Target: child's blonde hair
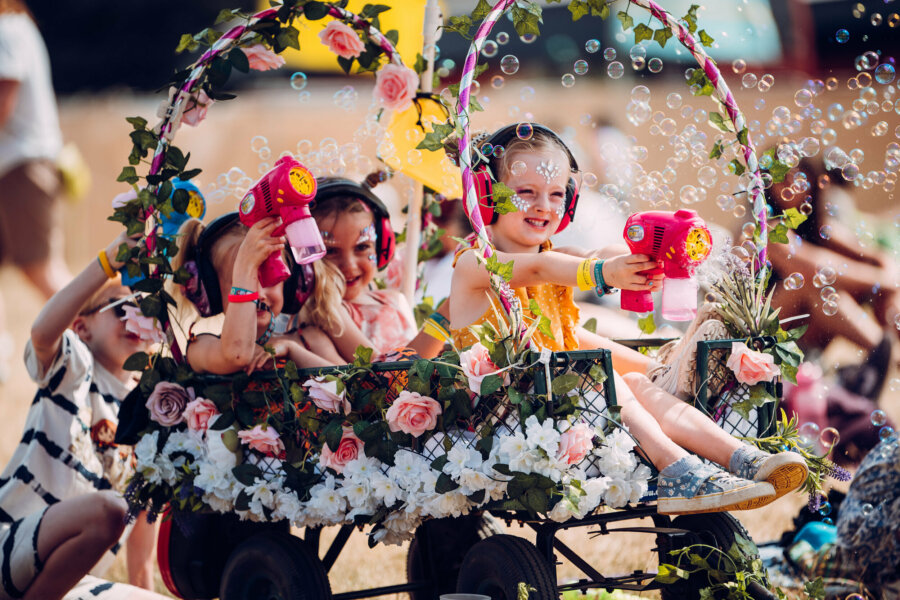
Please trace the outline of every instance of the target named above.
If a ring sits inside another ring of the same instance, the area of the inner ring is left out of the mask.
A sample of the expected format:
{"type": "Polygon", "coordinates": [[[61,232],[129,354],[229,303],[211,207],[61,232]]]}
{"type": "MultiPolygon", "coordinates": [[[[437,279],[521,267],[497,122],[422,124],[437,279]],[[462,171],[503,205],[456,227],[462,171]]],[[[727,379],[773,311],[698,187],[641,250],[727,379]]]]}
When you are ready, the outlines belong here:
{"type": "Polygon", "coordinates": [[[301,322],[314,324],[322,329],[331,336],[339,336],[343,334],[343,328],[341,314],[345,283],[344,279],[339,270],[329,262],[322,260],[317,260],[312,265],[315,276],[315,285],[312,293],[301,308],[299,315],[301,322]]]}
{"type": "MultiPolygon", "coordinates": [[[[534,128],[532,136],[524,140],[515,135],[504,147],[505,152],[498,160],[492,161],[492,166],[497,166],[497,172],[493,173],[497,181],[503,180],[509,172],[512,162],[510,156],[517,152],[534,152],[559,149],[569,157],[569,150],[556,138],[539,128],[534,128]]],[[[572,169],[567,159],[566,168],[572,169]]]]}

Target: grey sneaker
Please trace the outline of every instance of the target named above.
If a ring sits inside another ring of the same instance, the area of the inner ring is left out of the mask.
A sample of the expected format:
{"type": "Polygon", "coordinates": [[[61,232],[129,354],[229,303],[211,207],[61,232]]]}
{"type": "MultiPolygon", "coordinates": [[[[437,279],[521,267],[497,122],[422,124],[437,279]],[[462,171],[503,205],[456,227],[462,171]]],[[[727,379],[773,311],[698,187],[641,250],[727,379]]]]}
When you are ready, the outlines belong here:
{"type": "Polygon", "coordinates": [[[688,514],[742,510],[764,506],[776,498],[773,486],[767,482],[757,482],[733,476],[713,466],[704,463],[695,456],[688,456],[677,461],[660,472],[657,485],[658,511],[661,515],[688,514]]]}
{"type": "Polygon", "coordinates": [[[745,445],[736,450],[729,461],[729,471],[739,477],[759,482],[766,481],[773,485],[777,498],[800,487],[807,479],[808,467],[805,461],[797,452],[782,452],[775,454],[769,454],[756,448],[745,445]]]}

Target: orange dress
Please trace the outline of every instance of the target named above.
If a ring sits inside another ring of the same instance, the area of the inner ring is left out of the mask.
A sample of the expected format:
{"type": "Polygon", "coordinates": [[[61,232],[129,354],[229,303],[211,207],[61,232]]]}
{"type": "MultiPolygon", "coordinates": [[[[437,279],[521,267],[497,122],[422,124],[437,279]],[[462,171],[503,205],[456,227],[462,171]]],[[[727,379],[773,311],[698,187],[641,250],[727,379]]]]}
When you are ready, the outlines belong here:
{"type": "MultiPolygon", "coordinates": [[[[550,320],[553,337],[549,337],[536,330],[531,338],[538,346],[554,351],[578,350],[579,345],[576,332],[579,320],[579,309],[574,301],[574,291],[572,287],[548,283],[512,289],[522,305],[523,312],[526,317],[535,318],[528,308],[530,300],[535,300],[543,315],[550,320]]],[[[469,328],[487,322],[497,327],[497,315],[491,306],[487,311],[476,321],[460,329],[450,329],[456,348],[463,349],[479,341],[469,328]]],[[[463,252],[475,249],[471,246],[457,251],[454,265],[463,252]]],[[[541,247],[541,251],[546,251],[552,248],[551,242],[547,241],[541,247]]]]}

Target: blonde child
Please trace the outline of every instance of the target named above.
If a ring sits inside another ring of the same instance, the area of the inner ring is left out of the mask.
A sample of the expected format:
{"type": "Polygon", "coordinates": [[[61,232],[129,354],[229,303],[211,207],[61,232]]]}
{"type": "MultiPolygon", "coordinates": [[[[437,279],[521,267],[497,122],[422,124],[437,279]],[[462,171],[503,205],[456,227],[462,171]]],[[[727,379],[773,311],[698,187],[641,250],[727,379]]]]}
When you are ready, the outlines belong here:
{"type": "Polygon", "coordinates": [[[263,288],[258,279],[258,269],[270,253],[284,250],[285,238],[271,235],[281,221],[276,217],[264,218],[248,229],[240,223],[237,213],[229,213],[204,226],[197,220],[187,221],[181,228],[180,249],[174,267],[184,265],[193,278],[183,287],[183,294],[204,318],[224,312],[225,317],[220,335],[206,334],[191,336],[187,350],[187,360],[193,370],[202,373],[226,374],[241,371],[251,372],[272,364],[272,356],[265,347],[273,349],[276,358],[288,358],[301,367],[325,366],[346,362],[345,354],[368,343],[339,311],[329,305],[325,271],[318,267],[321,281],[307,303],[315,306],[307,309],[324,316],[319,324],[332,330],[330,338],[311,328],[303,333],[313,339],[309,345],[316,348],[314,352],[291,336],[273,336],[275,318],[284,307],[283,284],[263,288]]]}
{"type": "MultiPolygon", "coordinates": [[[[806,479],[807,467],[795,453],[765,454],[727,434],[698,410],[653,385],[645,374],[656,363],[647,357],[578,327],[578,309],[573,300],[573,287],[595,287],[599,293],[610,293],[612,287],[633,290],[657,290],[662,277],[641,274],[658,266],[646,256],[619,254],[614,247],[590,252],[575,248],[553,250],[549,238],[572,219],[577,198],[577,163],[561,139],[547,128],[535,125],[531,139],[521,139],[514,124],[493,134],[486,142],[506,149],[501,159],[492,159],[489,167],[494,176],[515,191],[512,200],[518,211],[499,215],[486,208],[481,210],[500,261],[514,263],[510,285],[525,310],[533,298],[552,323],[553,338],[536,333],[533,339],[538,346],[556,351],[606,347],[612,352],[617,393],[623,419],[649,459],[660,471],[658,483],[658,511],[664,515],[757,508],[796,488],[806,479]],[[688,451],[727,467],[735,476],[706,464],[688,451]]],[[[459,252],[453,276],[450,300],[452,331],[458,349],[476,342],[468,327],[495,318],[489,299],[489,276],[470,247],[459,252]]],[[[488,193],[490,182],[482,164],[476,168],[488,193]]]]}
{"type": "Polygon", "coordinates": [[[121,266],[115,259],[121,243],[134,244],[123,234],[101,251],[97,257],[63,289],[53,295],[34,322],[25,353],[26,369],[39,388],[27,415],[24,435],[0,478],[0,598],[71,599],[88,596],[102,600],[163,598],[153,592],[153,547],[156,529],[139,518],[126,542],[129,581],[136,586],[106,582],[87,573],[107,566],[125,528],[126,503],[120,495],[131,472],[132,449],[111,442],[118,424],[118,404],[136,384],[134,373],[123,369],[124,362],[132,353],[149,350],[152,342],[130,331],[127,323],[139,312],[130,292],[118,282],[116,269],[121,266]]]}
{"type": "Polygon", "coordinates": [[[345,279],[344,301],[354,321],[373,344],[377,354],[383,355],[399,347],[407,346],[418,334],[413,313],[406,299],[398,290],[374,288],[373,281],[378,271],[386,267],[391,259],[394,247],[394,235],[391,228],[387,209],[368,187],[346,179],[324,178],[318,180],[318,189],[311,211],[317,222],[327,249],[325,261],[336,267],[345,279]]]}

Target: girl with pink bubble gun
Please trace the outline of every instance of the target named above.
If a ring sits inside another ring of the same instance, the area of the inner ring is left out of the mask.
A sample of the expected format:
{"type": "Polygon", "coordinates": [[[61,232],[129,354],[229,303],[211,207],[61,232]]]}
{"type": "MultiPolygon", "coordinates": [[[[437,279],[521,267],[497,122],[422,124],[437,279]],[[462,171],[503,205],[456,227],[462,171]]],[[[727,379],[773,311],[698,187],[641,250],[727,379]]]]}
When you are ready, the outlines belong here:
{"type": "MultiPolygon", "coordinates": [[[[644,272],[659,268],[658,262],[643,254],[628,254],[624,248],[604,248],[590,252],[577,248],[553,248],[550,238],[573,220],[578,198],[577,162],[562,140],[552,131],[540,125],[520,124],[503,127],[481,143],[506,149],[500,158],[493,152],[487,162],[476,163],[473,174],[482,220],[487,226],[500,263],[512,262],[511,289],[527,315],[530,301],[536,302],[543,316],[550,320],[552,336],[536,331],[532,340],[539,348],[555,351],[602,348],[612,351],[617,396],[623,420],[647,457],[658,469],[658,512],[668,515],[748,509],[763,506],[804,483],[809,469],[798,454],[786,452],[769,456],[729,435],[697,409],[655,386],[646,374],[659,364],[646,356],[590,332],[578,325],[579,311],[573,300],[573,286],[607,295],[615,288],[636,291],[659,289],[663,273],[647,276],[644,272]],[[517,211],[500,214],[494,208],[492,175],[513,191],[512,202],[517,211]],[[727,468],[730,473],[700,460],[700,456],[727,468]]],[[[488,273],[477,257],[477,239],[458,253],[450,294],[450,313],[454,343],[460,350],[477,342],[469,327],[487,322],[497,325],[489,294],[493,294],[488,273]]]]}

